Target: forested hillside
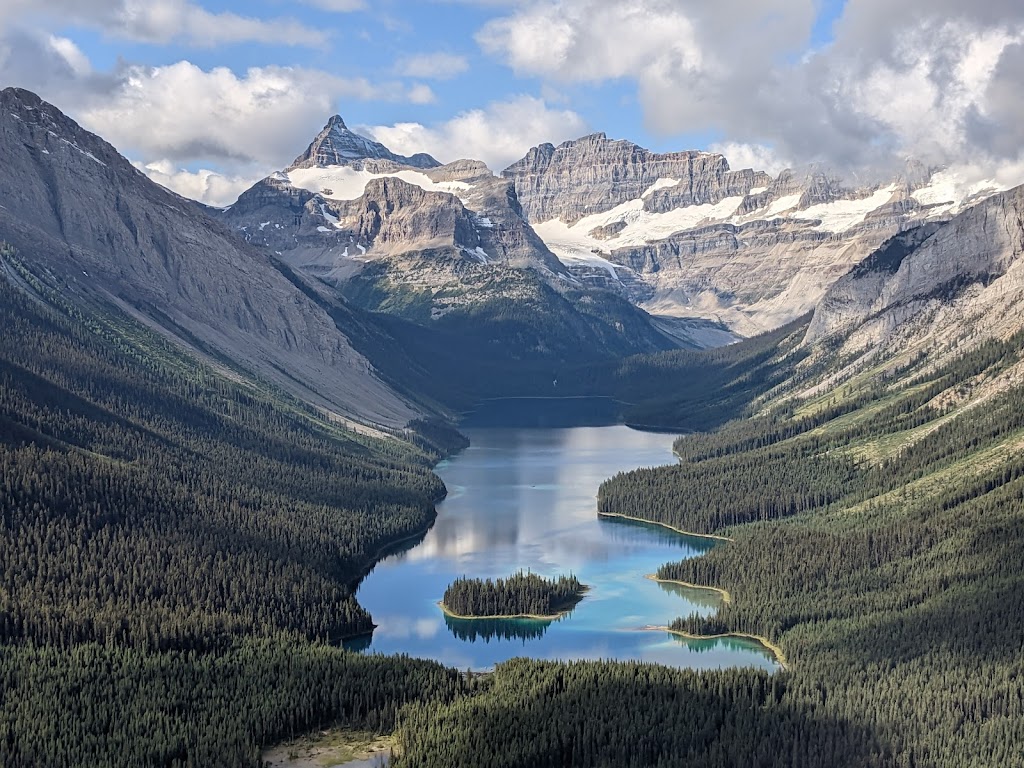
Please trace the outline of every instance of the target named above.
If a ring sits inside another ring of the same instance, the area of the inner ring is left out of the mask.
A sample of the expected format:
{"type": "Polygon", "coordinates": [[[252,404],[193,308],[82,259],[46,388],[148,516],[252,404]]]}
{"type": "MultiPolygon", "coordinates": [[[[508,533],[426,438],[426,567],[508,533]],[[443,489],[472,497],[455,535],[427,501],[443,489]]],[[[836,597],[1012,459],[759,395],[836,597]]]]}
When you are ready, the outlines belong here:
{"type": "Polygon", "coordinates": [[[680,617],[674,628],[699,635],[736,631],[767,636],[783,646],[793,672],[786,674],[786,702],[819,717],[847,717],[875,735],[893,765],[1020,765],[1024,759],[1024,668],[1021,655],[1024,620],[1022,557],[1024,553],[1024,389],[1014,383],[1024,351],[1024,334],[989,342],[937,370],[918,357],[886,370],[874,370],[813,399],[788,398],[761,418],[732,422],[713,434],[687,435],[675,443],[680,465],[623,474],[602,486],[600,508],[705,533],[726,533],[733,539],[702,557],[662,567],[659,577],[725,588],[734,598],[713,617],[680,617]]]}
{"type": "MultiPolygon", "coordinates": [[[[1024,334],[988,342],[940,367],[912,355],[818,391],[824,364],[799,345],[803,323],[716,353],[673,352],[580,369],[574,387],[631,395],[656,424],[689,422],[701,430],[677,441],[678,466],[625,473],[602,486],[599,509],[731,538],[700,558],[663,566],[658,576],[727,589],[733,599],[709,618],[679,617],[675,629],[701,634],[735,631],[762,635],[781,645],[789,663],[786,672],[692,672],[642,664],[515,660],[482,677],[406,659],[358,656],[325,642],[371,627],[350,588],[381,548],[425,529],[444,488],[428,468],[458,438],[442,423],[419,423],[403,442],[347,432],[277,390],[254,387],[236,372],[201,365],[127,317],[75,296],[5,248],[0,293],[0,492],[4,536],[0,542],[0,763],[7,765],[259,765],[261,745],[339,722],[398,734],[401,766],[679,765],[735,766],[1010,766],[1024,764],[1023,560],[1024,522],[1024,390],[1019,385],[1024,334]]],[[[485,638],[491,627],[463,630],[485,638]]]]}
{"type": "Polygon", "coordinates": [[[96,306],[73,306],[58,285],[28,271],[9,247],[4,249],[0,285],[0,701],[0,765],[258,765],[260,743],[339,719],[387,729],[401,701],[432,695],[451,696],[462,686],[459,676],[434,664],[366,659],[318,643],[370,630],[371,619],[353,599],[350,586],[383,546],[425,530],[445,489],[429,467],[439,457],[426,446],[451,438],[423,424],[422,448],[341,430],[293,399],[198,364],[124,315],[96,306]]]}

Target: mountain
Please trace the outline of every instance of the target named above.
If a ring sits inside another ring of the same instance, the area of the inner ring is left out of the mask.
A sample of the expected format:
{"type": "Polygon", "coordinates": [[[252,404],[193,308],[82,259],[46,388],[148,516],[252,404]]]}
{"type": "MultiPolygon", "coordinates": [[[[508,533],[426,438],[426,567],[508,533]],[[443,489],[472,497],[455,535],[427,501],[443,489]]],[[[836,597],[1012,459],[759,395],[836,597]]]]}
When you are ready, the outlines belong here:
{"type": "Polygon", "coordinates": [[[383,145],[353,132],[348,129],[340,115],[334,115],[303,154],[296,158],[291,167],[298,168],[333,166],[367,160],[385,160],[401,165],[425,169],[440,166],[439,162],[428,154],[419,154],[409,157],[394,154],[383,145]]]}
{"type": "MultiPolygon", "coordinates": [[[[992,339],[1006,338],[1024,327],[1024,185],[988,198],[945,223],[924,225],[896,236],[845,275],[825,295],[814,312],[804,344],[812,346],[828,340],[829,354],[836,354],[847,363],[836,375],[842,379],[885,360],[891,364],[917,358],[927,359],[936,365],[992,339]]],[[[1015,368],[1004,374],[1002,386],[1017,380],[1021,372],[1015,368]]],[[[1000,387],[992,381],[986,383],[992,393],[1000,387]]]]}
{"type": "Polygon", "coordinates": [[[750,335],[778,327],[813,309],[831,285],[893,235],[926,222],[944,220],[995,190],[994,184],[962,185],[954,174],[909,163],[902,176],[882,185],[853,187],[823,172],[769,174],[748,169],[733,171],[723,156],[706,152],[654,153],[627,141],[611,140],[602,132],[557,146],[541,144],[501,173],[513,182],[524,211],[537,233],[577,278],[618,291],[655,315],[703,318],[720,322],[739,334],[750,335]]]}
{"type": "MultiPolygon", "coordinates": [[[[298,288],[277,268],[266,251],[245,244],[197,205],[151,182],[101,138],[87,132],[53,106],[26,91],[8,87],[0,95],[0,238],[13,248],[21,265],[69,302],[98,303],[118,308],[225,368],[252,374],[331,412],[363,422],[402,426],[423,412],[382,380],[366,357],[355,348],[332,314],[298,288]]],[[[3,265],[9,279],[20,279],[8,261],[3,265]]]]}
{"type": "Polygon", "coordinates": [[[293,165],[260,181],[218,216],[250,243],[266,247],[324,296],[341,296],[353,305],[458,336],[461,330],[477,336],[483,351],[494,357],[499,350],[509,360],[535,360],[550,369],[552,363],[730,341],[736,338],[712,322],[682,323],[655,320],[620,293],[575,278],[529,225],[511,180],[495,176],[483,163],[466,159],[442,165],[420,155],[415,165],[379,144],[349,132],[335,116],[293,165]]]}

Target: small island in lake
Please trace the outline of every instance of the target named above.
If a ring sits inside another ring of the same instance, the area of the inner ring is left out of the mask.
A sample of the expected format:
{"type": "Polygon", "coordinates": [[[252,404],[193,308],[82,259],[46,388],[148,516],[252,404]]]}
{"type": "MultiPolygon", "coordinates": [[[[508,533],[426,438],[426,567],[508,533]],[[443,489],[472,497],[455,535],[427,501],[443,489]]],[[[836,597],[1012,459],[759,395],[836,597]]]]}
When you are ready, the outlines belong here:
{"type": "Polygon", "coordinates": [[[506,579],[486,580],[464,578],[456,579],[445,592],[443,600],[439,604],[444,612],[450,616],[464,619],[525,618],[554,620],[571,611],[582,598],[588,587],[580,583],[575,576],[560,576],[556,579],[546,579],[534,574],[521,571],[506,579]]]}

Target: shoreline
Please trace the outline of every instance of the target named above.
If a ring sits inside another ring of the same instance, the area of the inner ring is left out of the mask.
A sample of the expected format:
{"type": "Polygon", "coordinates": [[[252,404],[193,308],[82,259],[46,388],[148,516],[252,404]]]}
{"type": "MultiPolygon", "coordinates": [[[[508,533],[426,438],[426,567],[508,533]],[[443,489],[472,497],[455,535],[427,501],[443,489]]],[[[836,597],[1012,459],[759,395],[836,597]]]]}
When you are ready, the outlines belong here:
{"type": "Polygon", "coordinates": [[[732,632],[710,635],[701,635],[673,629],[667,626],[648,626],[640,629],[644,631],[662,631],[688,639],[697,640],[708,640],[734,638],[753,640],[769,651],[784,671],[788,669],[788,663],[781,647],[762,636],[741,632],[732,632]]]}
{"type": "Polygon", "coordinates": [[[659,583],[665,583],[678,585],[690,589],[711,591],[720,594],[724,603],[732,604],[732,596],[727,590],[716,587],[703,585],[677,580],[660,578],[655,574],[647,574],[644,578],[659,583]]]}
{"type": "Polygon", "coordinates": [[[713,534],[705,534],[682,530],[669,524],[645,519],[619,513],[604,512],[598,511],[598,517],[613,518],[617,518],[662,527],[682,535],[699,538],[704,538],[721,541],[733,541],[730,537],[713,534]]]}
{"type": "Polygon", "coordinates": [[[553,621],[560,618],[573,609],[550,615],[526,614],[504,615],[468,615],[458,614],[449,609],[442,601],[438,601],[437,604],[445,615],[451,618],[465,620],[495,620],[518,619],[528,619],[542,621],[553,621]]]}
{"type": "Polygon", "coordinates": [[[541,615],[537,614],[491,615],[465,615],[456,613],[446,606],[443,600],[436,602],[444,614],[452,618],[464,620],[491,620],[524,619],[543,621],[554,621],[564,617],[573,611],[583,599],[584,595],[591,588],[587,585],[582,585],[581,590],[576,596],[576,600],[568,607],[554,614],[541,615]]]}

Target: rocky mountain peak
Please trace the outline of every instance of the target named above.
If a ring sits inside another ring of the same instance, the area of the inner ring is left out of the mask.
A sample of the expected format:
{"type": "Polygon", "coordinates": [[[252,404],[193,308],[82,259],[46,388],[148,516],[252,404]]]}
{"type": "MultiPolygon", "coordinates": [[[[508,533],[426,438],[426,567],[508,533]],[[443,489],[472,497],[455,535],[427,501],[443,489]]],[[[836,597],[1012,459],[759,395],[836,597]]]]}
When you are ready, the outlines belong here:
{"type": "Polygon", "coordinates": [[[116,307],[198,353],[219,359],[330,411],[367,422],[401,426],[419,412],[378,378],[368,361],[353,346],[332,315],[285,276],[266,252],[248,246],[199,206],[154,183],[104,141],[31,93],[8,88],[0,93],[0,201],[0,239],[10,244],[31,271],[45,275],[69,297],[116,307]]]}
{"type": "Polygon", "coordinates": [[[343,166],[361,167],[365,161],[388,161],[401,165],[424,169],[437,167],[442,164],[428,154],[422,153],[408,157],[395,154],[382,144],[356,133],[348,128],[340,115],[333,115],[303,154],[299,155],[293,162],[288,170],[301,168],[343,166]]]}
{"type": "Polygon", "coordinates": [[[770,184],[770,177],[750,171],[732,172],[726,159],[721,155],[696,151],[686,151],[658,154],[627,140],[612,140],[603,133],[596,133],[558,145],[542,144],[530,150],[526,156],[503,171],[502,175],[514,182],[517,193],[530,221],[535,224],[557,219],[571,226],[582,219],[634,200],[644,200],[646,209],[659,212],[686,205],[713,204],[728,196],[745,195],[750,189],[770,184]]]}

